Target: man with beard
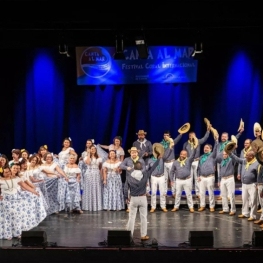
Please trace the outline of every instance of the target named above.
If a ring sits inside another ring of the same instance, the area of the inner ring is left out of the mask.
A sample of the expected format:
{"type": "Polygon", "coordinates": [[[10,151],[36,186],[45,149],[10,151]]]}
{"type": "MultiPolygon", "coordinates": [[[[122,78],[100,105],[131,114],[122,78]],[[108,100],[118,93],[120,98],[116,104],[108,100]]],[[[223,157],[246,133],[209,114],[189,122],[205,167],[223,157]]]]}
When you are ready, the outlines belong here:
{"type": "MultiPolygon", "coordinates": [[[[172,139],[169,131],[168,130],[164,132],[163,136],[163,140],[160,142],[163,146],[165,151],[170,151],[170,147],[172,149],[174,149],[174,147],[180,140],[182,138],[182,134],[183,134],[189,131],[190,127],[190,123],[186,123],[178,130],[179,134],[175,139],[172,139]]],[[[164,174],[166,183],[166,188],[165,193],[167,193],[168,183],[169,179],[169,175],[175,158],[174,150],[172,150],[168,158],[166,160],[164,164],[164,174]]],[[[172,187],[173,197],[175,197],[175,187],[172,187]]],[[[166,212],[169,210],[165,209],[164,212],[166,212]]]]}
{"type": "MultiPolygon", "coordinates": [[[[136,147],[139,151],[139,157],[143,159],[145,163],[146,167],[153,153],[152,144],[150,141],[145,138],[145,137],[147,134],[148,133],[143,130],[139,130],[137,134],[138,138],[134,143],[133,141],[133,147],[136,147]]],[[[149,197],[150,193],[150,178],[147,183],[147,194],[149,197]]]]}
{"type": "Polygon", "coordinates": [[[237,217],[242,218],[249,218],[246,220],[250,221],[254,221],[256,219],[257,201],[257,184],[258,168],[259,164],[256,158],[255,157],[255,152],[251,150],[246,154],[245,160],[236,156],[233,152],[229,154],[230,157],[237,162],[241,164],[241,171],[240,175],[238,175],[237,179],[242,181],[242,214],[237,217]]]}
{"type": "Polygon", "coordinates": [[[140,150],[139,155],[139,157],[143,159],[146,166],[148,163],[148,161],[152,155],[153,154],[152,143],[144,137],[148,134],[143,130],[139,130],[137,134],[138,138],[133,144],[132,146],[135,147],[139,150],[140,150]]]}
{"type": "Polygon", "coordinates": [[[187,152],[186,150],[182,150],[178,159],[173,162],[173,165],[171,169],[170,175],[171,185],[176,184],[175,188],[176,190],[175,200],[174,207],[171,211],[174,212],[179,210],[179,209],[181,198],[182,191],[184,190],[186,195],[188,207],[189,207],[189,211],[193,213],[194,211],[192,195],[192,182],[191,171],[192,163],[194,160],[196,154],[196,150],[198,146],[198,141],[196,137],[192,138],[194,139],[193,146],[194,149],[188,159],[187,156],[187,152]]]}
{"type": "Polygon", "coordinates": [[[199,196],[199,184],[197,175],[197,171],[198,163],[200,155],[200,148],[202,144],[206,142],[209,136],[210,132],[211,125],[210,125],[208,126],[207,127],[207,131],[204,137],[200,139],[198,139],[198,147],[195,149],[194,146],[194,138],[196,137],[195,132],[189,132],[189,137],[188,141],[184,143],[183,148],[187,153],[187,156],[191,156],[192,153],[195,150],[195,155],[192,163],[191,170],[191,174],[190,172],[192,183],[195,189],[195,194],[198,198],[199,196]]]}
{"type": "Polygon", "coordinates": [[[204,149],[204,154],[200,157],[198,167],[198,177],[200,189],[200,208],[197,210],[200,212],[204,211],[206,206],[205,199],[206,189],[208,190],[209,198],[209,202],[210,212],[214,212],[215,210],[214,186],[215,182],[215,162],[217,151],[216,146],[217,148],[218,142],[218,137],[215,137],[215,143],[213,151],[212,150],[212,145],[209,144],[205,144],[204,149]]]}
{"type": "MultiPolygon", "coordinates": [[[[225,147],[229,142],[229,134],[227,132],[223,132],[221,135],[221,143],[220,141],[217,147],[217,154],[216,158],[218,163],[217,164],[216,171],[217,169],[217,176],[219,176],[220,172],[220,164],[223,159],[223,151],[225,147]]],[[[237,140],[239,139],[241,135],[244,130],[244,128],[241,128],[239,132],[235,137],[237,140]]],[[[216,199],[218,200],[222,200],[222,197],[220,196],[216,199]]]]}

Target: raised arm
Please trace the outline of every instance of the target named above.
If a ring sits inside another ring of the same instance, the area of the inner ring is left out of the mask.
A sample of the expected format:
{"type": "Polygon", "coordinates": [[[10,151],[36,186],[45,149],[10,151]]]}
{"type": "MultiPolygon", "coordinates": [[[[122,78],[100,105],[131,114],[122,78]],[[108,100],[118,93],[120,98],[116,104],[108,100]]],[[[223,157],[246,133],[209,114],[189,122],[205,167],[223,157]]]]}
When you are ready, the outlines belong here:
{"type": "Polygon", "coordinates": [[[240,158],[235,155],[236,154],[230,153],[229,156],[236,162],[240,164],[243,164],[244,160],[243,158],[240,158]]]}
{"type": "Polygon", "coordinates": [[[199,145],[200,145],[206,142],[209,136],[210,132],[210,130],[208,130],[205,134],[203,138],[199,139],[198,138],[199,145]]]}
{"type": "Polygon", "coordinates": [[[179,134],[174,140],[174,145],[175,145],[179,142],[182,137],[182,134],[179,134]]]}
{"type": "Polygon", "coordinates": [[[104,149],[109,149],[109,146],[107,145],[103,145],[99,144],[100,147],[104,149]]]}

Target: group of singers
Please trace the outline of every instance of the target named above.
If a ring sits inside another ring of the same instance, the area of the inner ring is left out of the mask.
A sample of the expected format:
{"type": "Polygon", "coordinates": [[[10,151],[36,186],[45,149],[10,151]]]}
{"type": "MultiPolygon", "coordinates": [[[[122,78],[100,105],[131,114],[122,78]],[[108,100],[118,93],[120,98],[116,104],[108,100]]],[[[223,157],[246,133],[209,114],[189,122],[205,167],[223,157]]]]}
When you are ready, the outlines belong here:
{"type": "MultiPolygon", "coordinates": [[[[95,145],[94,140],[87,139],[85,149],[79,158],[72,146],[72,141],[69,137],[64,139],[61,151],[58,155],[49,152],[46,145],[41,146],[37,154],[30,154],[26,149],[13,149],[10,162],[4,153],[0,157],[0,239],[10,239],[20,236],[22,232],[33,228],[43,221],[47,215],[56,214],[63,210],[83,214],[83,210],[90,211],[117,211],[125,209],[125,202],[129,213],[129,220],[128,224],[133,231],[137,208],[142,200],[144,209],[140,210],[142,216],[147,216],[147,195],[151,195],[151,213],[156,212],[156,193],[159,188],[161,210],[167,213],[166,201],[168,186],[171,185],[174,201],[172,212],[179,211],[182,193],[184,189],[190,213],[194,212],[192,191],[194,187],[196,196],[200,201],[199,213],[206,209],[206,191],[208,191],[210,212],[215,212],[215,198],[214,191],[216,173],[218,177],[217,182],[221,192],[222,208],[218,213],[232,216],[236,214],[235,197],[235,172],[237,168],[237,177],[242,183],[242,213],[237,217],[245,218],[263,227],[263,212],[259,220],[256,220],[257,206],[262,205],[263,181],[262,170],[263,151],[261,127],[257,122],[254,126],[254,134],[257,140],[245,139],[244,148],[238,157],[236,151],[237,141],[245,128],[240,127],[239,132],[236,136],[231,136],[231,142],[227,132],[222,133],[220,140],[217,132],[208,121],[207,130],[203,138],[197,139],[195,132],[189,130],[191,125],[187,123],[178,130],[178,136],[173,140],[169,131],[164,131],[162,142],[153,144],[145,138],[147,134],[144,130],[140,130],[135,134],[139,137],[128,151],[130,156],[125,158],[125,154],[120,136],[115,137],[110,145],[95,145]],[[174,147],[180,140],[185,132],[189,134],[188,140],[184,144],[178,158],[175,158],[174,147]],[[211,131],[215,141],[213,146],[206,143],[211,131]],[[203,144],[203,154],[200,153],[203,144]]],[[[146,238],[146,234],[141,235],[146,238]]]]}

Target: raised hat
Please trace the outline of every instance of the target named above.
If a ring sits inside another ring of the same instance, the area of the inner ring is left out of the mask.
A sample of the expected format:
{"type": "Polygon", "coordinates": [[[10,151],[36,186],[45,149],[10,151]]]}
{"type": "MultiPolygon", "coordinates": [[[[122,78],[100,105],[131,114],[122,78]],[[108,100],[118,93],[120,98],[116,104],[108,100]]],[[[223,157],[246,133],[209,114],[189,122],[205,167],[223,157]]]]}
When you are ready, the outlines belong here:
{"type": "Polygon", "coordinates": [[[207,126],[210,125],[210,121],[206,118],[204,118],[204,121],[207,126]]]}
{"type": "Polygon", "coordinates": [[[259,149],[263,148],[263,141],[260,139],[258,138],[254,140],[251,142],[251,147],[253,151],[257,153],[259,150],[259,149]]]}
{"type": "Polygon", "coordinates": [[[231,141],[232,142],[227,143],[224,149],[224,151],[228,154],[230,154],[236,147],[236,143],[231,141]]]}
{"type": "Polygon", "coordinates": [[[238,133],[241,129],[244,129],[244,123],[241,117],[240,124],[238,129],[238,133]]]}
{"type": "Polygon", "coordinates": [[[158,158],[157,153],[161,154],[162,156],[164,153],[164,148],[162,144],[160,143],[154,143],[153,146],[153,154],[155,158],[158,158]]]}
{"type": "Polygon", "coordinates": [[[185,123],[183,126],[178,129],[178,132],[181,134],[188,132],[190,128],[190,123],[185,123]]]}
{"type": "Polygon", "coordinates": [[[257,123],[254,123],[253,132],[254,130],[254,136],[257,137],[256,134],[256,132],[259,132],[257,131],[261,132],[262,130],[262,129],[259,123],[255,122],[257,123]]]}

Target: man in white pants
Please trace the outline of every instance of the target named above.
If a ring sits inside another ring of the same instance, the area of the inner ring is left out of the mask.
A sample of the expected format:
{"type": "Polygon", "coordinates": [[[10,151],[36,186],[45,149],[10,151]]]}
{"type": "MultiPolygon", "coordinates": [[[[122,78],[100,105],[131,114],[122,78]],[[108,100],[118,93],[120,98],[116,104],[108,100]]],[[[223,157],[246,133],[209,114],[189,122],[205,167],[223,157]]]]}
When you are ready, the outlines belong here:
{"type": "MultiPolygon", "coordinates": [[[[236,211],[235,200],[235,181],[234,174],[235,166],[236,162],[231,158],[229,156],[225,148],[222,155],[224,160],[220,160],[220,173],[218,177],[218,185],[220,188],[222,200],[222,209],[223,210],[219,211],[219,214],[229,213],[230,216],[231,216],[235,215],[236,211]],[[229,212],[228,197],[230,200],[230,212],[229,212]]],[[[216,161],[218,161],[217,158],[216,161]]]]}
{"type": "MultiPolygon", "coordinates": [[[[194,187],[196,196],[199,197],[199,184],[198,180],[197,171],[198,163],[200,155],[200,148],[202,144],[206,142],[209,136],[210,132],[211,125],[208,125],[207,127],[207,131],[204,137],[200,139],[198,139],[198,147],[197,147],[193,162],[192,162],[190,174],[192,179],[192,183],[194,187]]],[[[189,131],[189,137],[188,141],[184,143],[183,148],[183,150],[187,151],[187,156],[190,157],[194,149],[194,138],[196,138],[195,132],[191,131],[190,133],[189,131]]]]}
{"type": "Polygon", "coordinates": [[[237,162],[241,164],[241,171],[240,175],[238,175],[237,179],[242,181],[242,213],[237,217],[242,218],[249,218],[246,220],[250,221],[254,221],[256,219],[257,203],[257,182],[258,168],[259,164],[255,157],[255,152],[251,150],[246,154],[246,155],[245,159],[240,158],[231,152],[229,156],[237,162]]]}
{"type": "Polygon", "coordinates": [[[208,144],[205,144],[204,149],[204,153],[200,158],[198,166],[198,178],[200,185],[200,208],[197,210],[200,212],[204,211],[206,206],[205,199],[206,189],[208,190],[209,196],[209,204],[210,212],[214,212],[215,210],[214,183],[215,185],[215,161],[217,150],[216,148],[218,143],[218,138],[215,138],[215,143],[213,151],[212,150],[212,145],[208,144]]]}
{"type": "Polygon", "coordinates": [[[166,206],[166,182],[164,174],[164,162],[169,155],[169,154],[172,149],[172,147],[170,151],[165,151],[165,156],[164,153],[164,148],[162,144],[158,143],[154,143],[153,146],[153,156],[148,162],[148,167],[152,167],[155,162],[157,161],[157,157],[156,152],[159,152],[163,157],[164,158],[159,161],[159,165],[152,172],[150,181],[151,183],[151,208],[150,212],[152,213],[155,212],[156,208],[157,188],[159,188],[160,198],[160,205],[161,209],[165,212],[167,211],[166,206]]]}
{"type": "Polygon", "coordinates": [[[157,153],[158,159],[149,170],[142,170],[142,165],[138,160],[134,165],[134,167],[130,170],[128,170],[125,184],[124,189],[124,196],[126,201],[130,208],[128,224],[127,225],[127,230],[130,230],[133,237],[135,221],[138,208],[139,209],[141,224],[140,233],[141,231],[141,241],[149,240],[149,236],[147,234],[147,215],[148,207],[146,193],[146,187],[147,181],[151,175],[151,174],[158,165],[159,161],[162,157],[159,152],[157,153]]]}
{"type": "Polygon", "coordinates": [[[171,171],[170,175],[171,185],[176,184],[175,188],[176,190],[175,200],[174,207],[171,211],[174,212],[179,210],[179,209],[181,198],[182,191],[184,190],[186,194],[188,207],[189,207],[189,211],[193,213],[194,211],[193,201],[192,196],[192,178],[190,174],[192,163],[194,159],[198,145],[198,141],[196,137],[194,139],[194,149],[188,159],[187,156],[187,152],[186,150],[182,150],[178,159],[174,161],[171,171]]]}

